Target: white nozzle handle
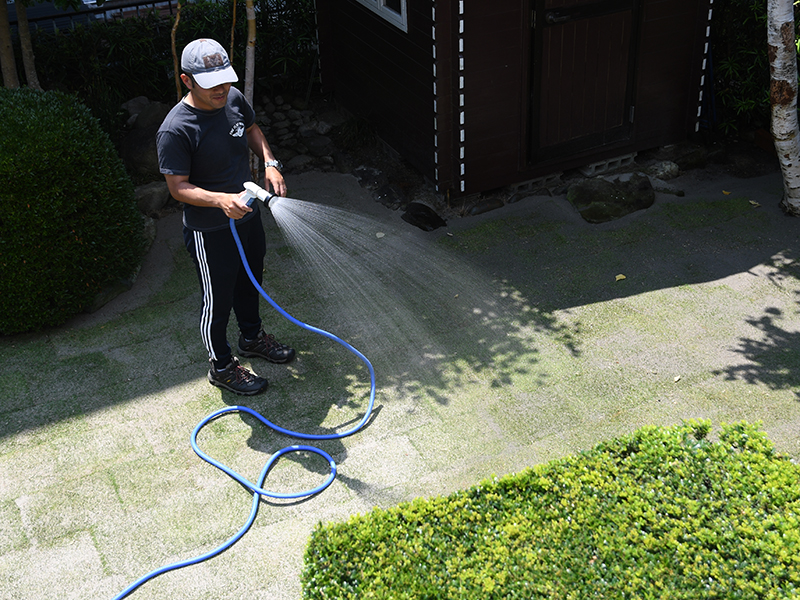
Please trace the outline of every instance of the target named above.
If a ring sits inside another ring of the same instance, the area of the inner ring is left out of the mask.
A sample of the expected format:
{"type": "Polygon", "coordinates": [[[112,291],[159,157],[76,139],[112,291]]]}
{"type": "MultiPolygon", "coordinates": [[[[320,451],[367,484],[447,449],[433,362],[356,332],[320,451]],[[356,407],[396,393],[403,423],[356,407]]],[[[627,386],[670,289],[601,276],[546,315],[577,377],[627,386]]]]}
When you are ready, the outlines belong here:
{"type": "Polygon", "coordinates": [[[248,207],[252,202],[255,198],[262,200],[262,202],[267,203],[274,195],[259,186],[253,182],[248,181],[243,184],[246,194],[248,207]]]}

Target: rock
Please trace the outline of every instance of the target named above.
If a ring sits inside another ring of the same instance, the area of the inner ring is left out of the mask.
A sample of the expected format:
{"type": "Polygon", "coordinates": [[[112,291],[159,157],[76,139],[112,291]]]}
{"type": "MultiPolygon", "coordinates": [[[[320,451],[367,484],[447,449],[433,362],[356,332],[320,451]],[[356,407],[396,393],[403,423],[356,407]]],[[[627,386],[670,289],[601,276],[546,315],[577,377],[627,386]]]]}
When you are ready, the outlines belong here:
{"type": "Polygon", "coordinates": [[[166,211],[170,212],[167,207],[172,199],[167,185],[165,181],[156,181],[135,188],[135,197],[138,208],[142,214],[152,218],[158,218],[164,215],[166,211]]]}
{"type": "Polygon", "coordinates": [[[309,150],[313,155],[318,157],[330,154],[330,150],[332,145],[332,140],[325,136],[315,136],[306,139],[304,143],[309,149],[309,150]]]}
{"type": "Polygon", "coordinates": [[[361,165],[353,171],[361,186],[367,189],[376,190],[388,183],[388,177],[381,170],[361,165]]]}
{"type": "Polygon", "coordinates": [[[121,107],[128,112],[130,116],[134,116],[139,114],[145,106],[149,104],[150,100],[145,96],[138,96],[122,104],[121,107]]]}
{"type": "Polygon", "coordinates": [[[469,210],[469,214],[473,216],[481,214],[503,207],[505,204],[501,198],[491,197],[483,200],[474,206],[469,210]]]}
{"type": "Polygon", "coordinates": [[[618,178],[612,182],[602,178],[595,178],[582,180],[570,186],[567,193],[567,198],[575,207],[586,221],[592,223],[600,223],[619,218],[636,211],[650,207],[655,199],[655,193],[648,177],[641,174],[634,174],[626,182],[618,178]]]}
{"type": "Polygon", "coordinates": [[[159,169],[155,138],[158,129],[172,107],[160,102],[148,102],[144,104],[140,97],[126,103],[131,108],[127,110],[137,110],[133,127],[123,138],[120,143],[120,156],[129,174],[137,181],[160,180],[162,176],[159,169]]]}
{"type": "Polygon", "coordinates": [[[139,96],[122,104],[121,108],[128,112],[129,118],[126,123],[127,126],[132,127],[135,123],[139,114],[151,101],[145,96],[139,96]]]}
{"type": "Polygon", "coordinates": [[[151,102],[146,105],[138,114],[135,124],[135,128],[140,129],[148,129],[153,128],[157,131],[164,119],[170,111],[172,107],[164,103],[158,102],[151,102]]]}
{"type": "Polygon", "coordinates": [[[300,154],[295,156],[286,163],[287,169],[298,169],[303,167],[313,162],[314,158],[310,156],[304,154],[300,154]]]}
{"type": "Polygon", "coordinates": [[[392,210],[396,210],[405,203],[405,197],[399,189],[390,184],[385,184],[375,191],[373,195],[375,200],[392,210]]]}
{"type": "Polygon", "coordinates": [[[311,137],[318,133],[317,127],[318,123],[315,121],[311,121],[302,125],[298,129],[298,135],[302,138],[306,138],[311,137]]]}
{"type": "Polygon", "coordinates": [[[132,129],[120,142],[120,156],[128,172],[135,181],[152,181],[163,178],[159,170],[155,139],[156,129],[151,128],[145,129],[132,129]]]}
{"type": "Polygon", "coordinates": [[[403,220],[425,231],[431,231],[446,225],[446,221],[442,218],[431,208],[424,204],[417,202],[412,202],[407,205],[406,210],[401,216],[403,220]]]}
{"type": "Polygon", "coordinates": [[[685,192],[682,190],[662,180],[655,178],[651,178],[651,183],[653,187],[654,191],[661,193],[670,194],[680,197],[685,196],[685,192]]]}
{"type": "Polygon", "coordinates": [[[676,163],[667,160],[665,161],[657,162],[646,169],[648,175],[660,180],[665,181],[677,177],[680,173],[680,169],[676,163]]]}
{"type": "Polygon", "coordinates": [[[321,135],[326,135],[333,129],[332,125],[324,121],[319,121],[316,125],[316,132],[321,135]]]}

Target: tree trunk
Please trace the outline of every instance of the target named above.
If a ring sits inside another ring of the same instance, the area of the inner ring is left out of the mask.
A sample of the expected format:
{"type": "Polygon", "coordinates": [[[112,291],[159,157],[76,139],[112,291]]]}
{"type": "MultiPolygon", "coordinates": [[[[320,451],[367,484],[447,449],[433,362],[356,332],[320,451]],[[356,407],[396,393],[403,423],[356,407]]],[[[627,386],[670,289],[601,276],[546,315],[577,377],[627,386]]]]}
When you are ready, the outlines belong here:
{"type": "MultiPolygon", "coordinates": [[[[247,30],[247,42],[245,54],[245,83],[244,94],[248,102],[253,106],[254,86],[255,51],[256,37],[256,26],[254,5],[253,0],[246,0],[247,30]]],[[[258,181],[258,176],[260,169],[259,159],[255,154],[251,153],[251,160],[250,165],[255,181],[258,181]]]]}
{"type": "Polygon", "coordinates": [[[174,77],[176,88],[176,102],[180,102],[182,97],[182,91],[180,75],[180,66],[176,46],[176,34],[181,15],[181,4],[180,0],[177,4],[176,17],[171,32],[171,48],[173,60],[174,77]]]}
{"type": "Polygon", "coordinates": [[[234,58],[234,48],[235,30],[237,22],[237,6],[238,2],[234,0],[232,10],[232,19],[230,39],[230,44],[229,59],[232,65],[233,64],[234,58]]]}
{"type": "Polygon", "coordinates": [[[4,0],[0,2],[0,68],[2,69],[3,83],[6,88],[19,88],[19,82],[13,50],[10,25],[8,18],[8,11],[7,4],[4,0]]]}
{"type": "Polygon", "coordinates": [[[35,66],[35,59],[31,41],[30,30],[27,15],[27,7],[19,0],[16,3],[17,22],[26,82],[28,87],[34,89],[41,90],[42,88],[38,79],[38,75],[35,66]]]}
{"type": "Polygon", "coordinates": [[[780,206],[789,214],[800,217],[800,141],[797,111],[797,97],[798,79],[793,6],[793,0],[768,0],[767,9],[767,36],[771,78],[770,91],[771,117],[771,128],[784,182],[784,195],[780,206]]]}

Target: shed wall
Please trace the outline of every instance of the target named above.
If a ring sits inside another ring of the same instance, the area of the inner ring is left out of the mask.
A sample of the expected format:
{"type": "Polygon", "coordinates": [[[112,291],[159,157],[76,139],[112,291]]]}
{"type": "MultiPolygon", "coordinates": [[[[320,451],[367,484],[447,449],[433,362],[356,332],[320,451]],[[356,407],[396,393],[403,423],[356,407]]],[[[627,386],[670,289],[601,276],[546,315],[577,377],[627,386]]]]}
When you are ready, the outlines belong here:
{"type": "Polygon", "coordinates": [[[317,0],[323,85],[343,106],[374,124],[382,138],[443,191],[458,195],[490,190],[631,152],[681,141],[693,132],[697,116],[703,55],[710,0],[640,0],[638,33],[635,40],[634,96],[635,114],[630,138],[559,158],[532,160],[530,138],[534,79],[532,70],[536,33],[531,27],[531,12],[537,0],[486,2],[458,0],[408,1],[408,33],[403,32],[353,0],[317,0]]]}
{"type": "Polygon", "coordinates": [[[324,91],[335,91],[336,100],[355,115],[366,119],[377,128],[379,135],[414,166],[430,178],[434,177],[433,155],[434,129],[432,31],[433,21],[430,3],[408,1],[408,33],[404,32],[353,0],[319,0],[318,5],[321,74],[324,91]]]}

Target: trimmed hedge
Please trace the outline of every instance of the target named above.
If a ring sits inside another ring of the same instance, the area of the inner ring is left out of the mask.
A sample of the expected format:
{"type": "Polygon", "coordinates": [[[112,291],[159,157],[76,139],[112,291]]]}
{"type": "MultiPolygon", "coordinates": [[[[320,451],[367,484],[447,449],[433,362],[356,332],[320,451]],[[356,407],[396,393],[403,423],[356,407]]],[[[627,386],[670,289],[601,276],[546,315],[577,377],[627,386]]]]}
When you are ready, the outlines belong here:
{"type": "Polygon", "coordinates": [[[107,286],[132,275],[138,267],[145,247],[143,218],[135,206],[133,185],[109,138],[89,111],[73,97],[57,92],[41,92],[23,88],[17,90],[0,89],[0,229],[0,334],[12,334],[60,324],[90,306],[100,291],[107,286]]]}
{"type": "Polygon", "coordinates": [[[742,423],[723,427],[718,442],[708,441],[709,422],[692,422],[671,428],[648,427],[584,453],[536,467],[519,474],[489,481],[452,496],[421,500],[351,518],[347,523],[316,526],[306,551],[303,590],[304,599],[375,599],[512,598],[605,599],[796,598],[800,592],[800,466],[778,455],[758,427],[742,423]]]}

